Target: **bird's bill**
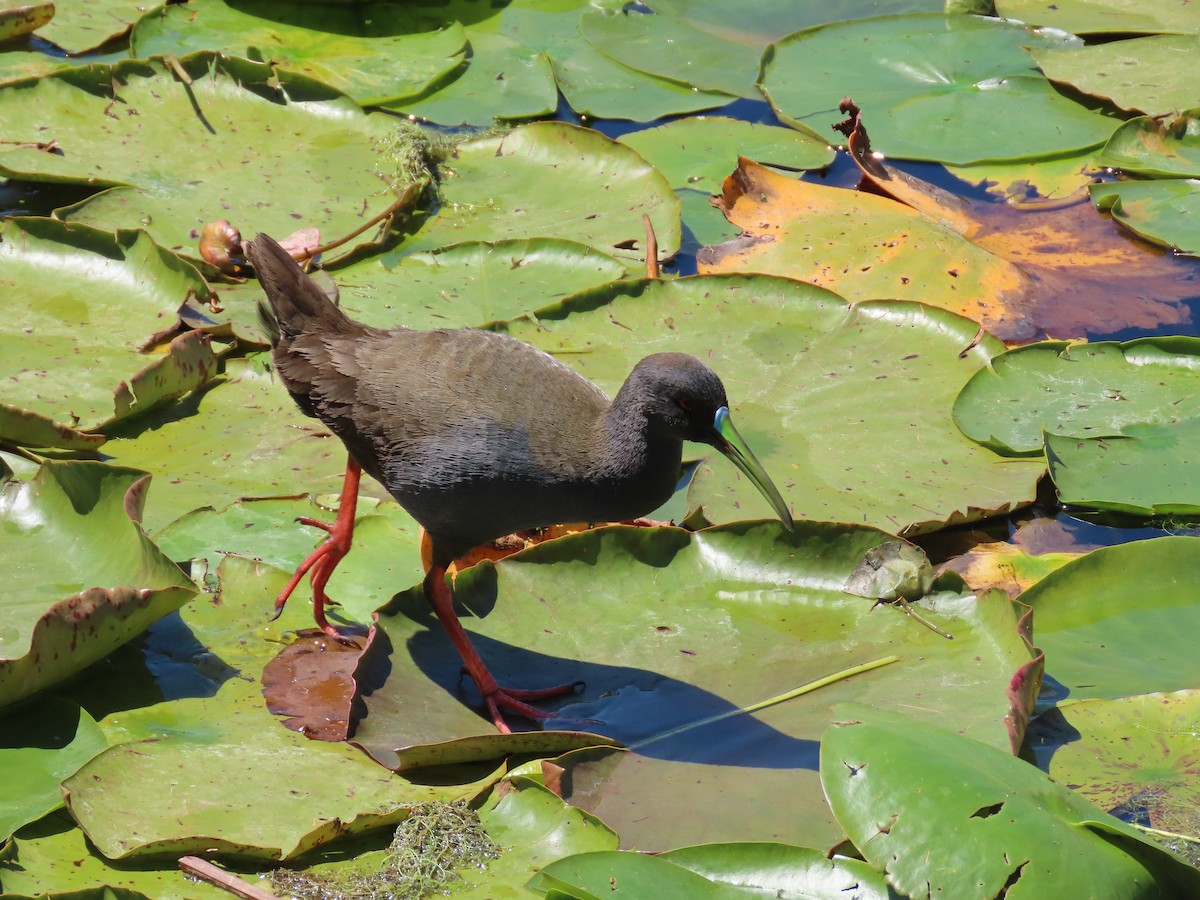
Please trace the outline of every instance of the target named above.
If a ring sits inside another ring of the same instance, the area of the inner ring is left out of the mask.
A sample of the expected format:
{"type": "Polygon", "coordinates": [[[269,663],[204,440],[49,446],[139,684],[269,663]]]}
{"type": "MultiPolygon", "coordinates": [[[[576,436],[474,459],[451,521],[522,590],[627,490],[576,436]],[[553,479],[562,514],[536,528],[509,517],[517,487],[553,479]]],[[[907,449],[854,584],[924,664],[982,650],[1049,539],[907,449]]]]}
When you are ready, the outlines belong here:
{"type": "Polygon", "coordinates": [[[770,503],[781,522],[790,530],[793,528],[793,518],[783,498],[750,448],[734,426],[727,407],[721,407],[717,412],[714,420],[712,444],[736,465],[739,470],[749,479],[770,503]]]}

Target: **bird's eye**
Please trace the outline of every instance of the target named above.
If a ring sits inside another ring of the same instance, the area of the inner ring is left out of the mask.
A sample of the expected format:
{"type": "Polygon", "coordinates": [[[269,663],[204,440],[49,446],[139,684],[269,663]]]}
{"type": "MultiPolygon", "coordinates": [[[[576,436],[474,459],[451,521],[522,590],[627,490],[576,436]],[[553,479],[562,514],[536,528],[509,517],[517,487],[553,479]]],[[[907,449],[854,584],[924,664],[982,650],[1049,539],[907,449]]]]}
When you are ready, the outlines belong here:
{"type": "Polygon", "coordinates": [[[692,402],[690,398],[685,396],[681,396],[676,399],[676,404],[681,411],[690,412],[692,406],[692,402]]]}

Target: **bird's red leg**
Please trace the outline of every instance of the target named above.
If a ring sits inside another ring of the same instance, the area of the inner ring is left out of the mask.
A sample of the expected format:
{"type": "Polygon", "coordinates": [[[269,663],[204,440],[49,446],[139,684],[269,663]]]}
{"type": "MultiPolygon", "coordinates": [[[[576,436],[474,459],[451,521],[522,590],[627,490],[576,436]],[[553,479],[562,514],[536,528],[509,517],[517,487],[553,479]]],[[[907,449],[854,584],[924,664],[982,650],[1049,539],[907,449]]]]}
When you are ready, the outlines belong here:
{"type": "Polygon", "coordinates": [[[492,720],[501,733],[511,733],[511,729],[504,720],[501,708],[533,720],[548,718],[554,714],[530,705],[526,701],[544,699],[574,692],[580,681],[536,690],[505,689],[499,686],[474,647],[453,609],[451,591],[446,582],[446,567],[432,564],[424,582],[424,594],[463,659],[464,667],[479,689],[492,720]]]}
{"type": "Polygon", "coordinates": [[[326,634],[338,640],[342,636],[326,619],[325,606],[331,602],[325,592],[325,588],[337,565],[351,549],[361,468],[353,458],[349,456],[336,520],[331,524],[303,516],[296,521],[328,531],[329,535],[299,566],[276,600],[273,618],[278,618],[290,596],[305,574],[309,572],[313,596],[313,609],[315,622],[326,634]]]}

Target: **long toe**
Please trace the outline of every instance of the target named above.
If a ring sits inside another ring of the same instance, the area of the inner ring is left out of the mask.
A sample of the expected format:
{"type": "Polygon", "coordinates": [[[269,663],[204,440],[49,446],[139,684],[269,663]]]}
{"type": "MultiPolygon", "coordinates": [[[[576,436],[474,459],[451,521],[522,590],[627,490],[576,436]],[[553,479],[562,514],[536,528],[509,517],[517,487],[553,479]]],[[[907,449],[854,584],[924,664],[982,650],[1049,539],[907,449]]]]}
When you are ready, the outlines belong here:
{"type": "Polygon", "coordinates": [[[549,718],[555,714],[528,704],[511,693],[502,689],[498,689],[484,697],[486,706],[496,728],[502,733],[508,734],[513,731],[506,721],[502,709],[533,721],[549,718]]]}
{"type": "Polygon", "coordinates": [[[576,693],[585,685],[581,679],[573,682],[540,689],[502,689],[502,692],[510,698],[521,701],[537,701],[576,693]]]}

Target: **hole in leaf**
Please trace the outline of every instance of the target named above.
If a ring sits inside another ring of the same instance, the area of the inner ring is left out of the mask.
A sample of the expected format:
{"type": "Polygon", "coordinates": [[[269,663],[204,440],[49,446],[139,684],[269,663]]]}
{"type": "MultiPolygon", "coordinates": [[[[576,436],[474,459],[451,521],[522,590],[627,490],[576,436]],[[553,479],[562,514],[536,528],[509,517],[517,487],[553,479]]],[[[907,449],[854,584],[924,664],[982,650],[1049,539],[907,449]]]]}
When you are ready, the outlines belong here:
{"type": "Polygon", "coordinates": [[[996,896],[997,900],[1002,900],[1007,896],[1009,889],[1017,883],[1021,876],[1023,868],[1028,864],[1028,859],[1019,865],[1014,870],[1009,876],[1004,885],[996,896]]]}
{"type": "Polygon", "coordinates": [[[1004,804],[1001,802],[988,806],[982,807],[971,815],[972,818],[987,818],[997,814],[1002,810],[1004,804]]]}

